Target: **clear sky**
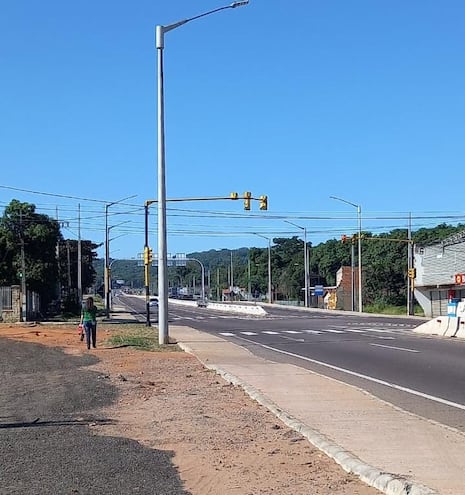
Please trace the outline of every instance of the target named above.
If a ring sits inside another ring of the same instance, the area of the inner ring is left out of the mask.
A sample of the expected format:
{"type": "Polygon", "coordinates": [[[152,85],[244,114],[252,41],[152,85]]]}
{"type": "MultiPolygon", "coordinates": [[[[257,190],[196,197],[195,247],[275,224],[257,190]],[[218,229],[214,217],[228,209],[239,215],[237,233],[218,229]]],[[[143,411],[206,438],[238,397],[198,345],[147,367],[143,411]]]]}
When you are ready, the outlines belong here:
{"type": "MultiPolygon", "coordinates": [[[[335,0],[328,2],[309,0],[250,0],[249,6],[221,11],[165,33],[165,72],[166,166],[167,198],[220,197],[251,190],[253,196],[268,195],[269,212],[261,212],[255,200],[249,212],[243,210],[243,201],[221,201],[168,203],[168,252],[177,253],[248,246],[266,247],[267,241],[254,233],[270,238],[303,235],[285,219],[307,229],[307,239],[315,244],[357,231],[357,210],[352,206],[329,198],[335,196],[361,206],[363,229],[375,233],[406,227],[411,212],[413,229],[465,221],[461,175],[465,153],[464,0],[335,0]]],[[[157,198],[157,130],[155,25],[167,25],[227,4],[219,0],[57,1],[15,0],[2,3],[0,22],[0,208],[14,199],[36,203],[38,210],[60,220],[65,238],[77,238],[79,224],[82,238],[104,242],[105,204],[137,196],[108,208],[112,257],[132,258],[142,251],[144,240],[143,201],[157,198]]],[[[151,206],[150,243],[156,252],[156,205],[151,206]]]]}

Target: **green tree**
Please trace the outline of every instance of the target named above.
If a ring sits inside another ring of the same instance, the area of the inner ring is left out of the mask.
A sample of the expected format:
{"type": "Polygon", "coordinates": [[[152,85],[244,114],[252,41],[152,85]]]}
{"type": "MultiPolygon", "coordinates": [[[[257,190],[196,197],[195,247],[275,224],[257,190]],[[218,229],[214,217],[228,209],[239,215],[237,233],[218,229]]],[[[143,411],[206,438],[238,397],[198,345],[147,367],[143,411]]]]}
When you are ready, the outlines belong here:
{"type": "Polygon", "coordinates": [[[24,203],[14,199],[5,209],[3,215],[0,219],[0,243],[3,253],[0,268],[0,284],[5,285],[20,284],[22,272],[22,256],[24,252],[26,288],[36,292],[40,295],[42,303],[47,303],[55,297],[58,275],[58,266],[56,258],[56,246],[61,237],[59,225],[56,221],[45,215],[36,213],[34,204],[24,203]]]}
{"type": "MultiPolygon", "coordinates": [[[[78,245],[79,241],[67,239],[59,241],[59,279],[62,291],[62,296],[68,299],[74,300],[75,303],[79,304],[78,297],[78,245]]],[[[94,261],[97,255],[95,251],[99,246],[88,240],[81,240],[81,284],[84,292],[95,285],[96,273],[94,266],[94,261]]]]}

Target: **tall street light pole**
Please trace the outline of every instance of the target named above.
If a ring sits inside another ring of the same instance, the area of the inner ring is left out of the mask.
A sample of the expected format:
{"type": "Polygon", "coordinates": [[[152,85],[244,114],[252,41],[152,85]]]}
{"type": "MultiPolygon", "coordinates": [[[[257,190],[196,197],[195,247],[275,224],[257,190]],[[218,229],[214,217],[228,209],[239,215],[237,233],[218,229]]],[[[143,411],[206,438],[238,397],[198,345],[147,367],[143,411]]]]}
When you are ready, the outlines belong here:
{"type": "Polygon", "coordinates": [[[305,307],[309,307],[309,269],[307,243],[306,232],[306,228],[293,223],[289,221],[285,220],[285,222],[298,228],[304,231],[304,267],[305,289],[304,287],[305,292],[304,301],[305,307]]]}
{"type": "Polygon", "coordinates": [[[358,308],[359,312],[363,312],[362,283],[362,268],[361,245],[361,235],[362,225],[361,210],[361,206],[341,198],[333,196],[330,196],[330,200],[331,199],[337,200],[352,206],[357,209],[358,228],[358,308]]]}
{"type": "Polygon", "coordinates": [[[268,301],[271,305],[273,302],[272,289],[272,285],[271,264],[271,239],[267,237],[257,233],[253,233],[256,235],[268,241],[268,301]]]}
{"type": "Polygon", "coordinates": [[[104,276],[105,304],[106,316],[109,319],[110,309],[110,303],[109,270],[109,237],[108,216],[108,210],[110,206],[117,204],[129,199],[135,198],[138,195],[134,195],[112,202],[105,204],[105,253],[104,276]]]}
{"type": "MultiPolygon", "coordinates": [[[[111,256],[108,256],[108,266],[106,272],[108,280],[107,287],[108,285],[107,299],[108,297],[108,312],[112,311],[112,295],[111,272],[111,267],[115,259],[111,260],[111,256]]],[[[127,234],[122,234],[112,238],[109,238],[110,232],[111,229],[130,222],[130,220],[111,226],[109,226],[107,230],[108,232],[108,253],[109,251],[110,241],[114,240],[127,234]]]]}
{"type": "Polygon", "coordinates": [[[239,7],[247,4],[248,0],[245,1],[237,1],[225,6],[165,26],[161,25],[156,25],[156,46],[158,55],[157,60],[157,99],[158,111],[157,115],[158,161],[157,173],[158,181],[158,274],[159,320],[158,324],[159,330],[159,344],[167,344],[169,340],[168,331],[168,280],[167,257],[167,237],[166,214],[166,185],[165,162],[165,143],[164,120],[164,81],[163,64],[164,34],[189,22],[223,10],[239,7]]]}

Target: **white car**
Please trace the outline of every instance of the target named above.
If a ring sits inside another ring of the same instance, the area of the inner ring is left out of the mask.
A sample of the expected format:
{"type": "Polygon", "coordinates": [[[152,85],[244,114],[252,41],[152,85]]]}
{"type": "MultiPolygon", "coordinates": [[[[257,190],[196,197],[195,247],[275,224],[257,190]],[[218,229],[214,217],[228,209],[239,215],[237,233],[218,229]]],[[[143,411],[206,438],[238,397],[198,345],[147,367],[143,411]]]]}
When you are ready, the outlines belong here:
{"type": "Polygon", "coordinates": [[[154,297],[151,297],[149,302],[149,306],[152,307],[158,307],[158,298],[154,297]]]}

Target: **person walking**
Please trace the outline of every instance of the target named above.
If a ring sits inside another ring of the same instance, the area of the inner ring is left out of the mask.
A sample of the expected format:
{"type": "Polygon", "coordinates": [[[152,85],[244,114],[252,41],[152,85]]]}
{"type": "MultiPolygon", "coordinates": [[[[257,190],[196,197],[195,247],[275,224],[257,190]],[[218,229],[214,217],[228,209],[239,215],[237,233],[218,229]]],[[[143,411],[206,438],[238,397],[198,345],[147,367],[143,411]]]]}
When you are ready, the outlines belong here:
{"type": "Polygon", "coordinates": [[[88,297],[84,303],[82,307],[81,318],[80,324],[83,325],[86,339],[87,349],[90,349],[91,342],[93,348],[96,348],[96,328],[97,324],[96,320],[97,312],[97,308],[94,304],[94,300],[92,297],[88,297]]]}

